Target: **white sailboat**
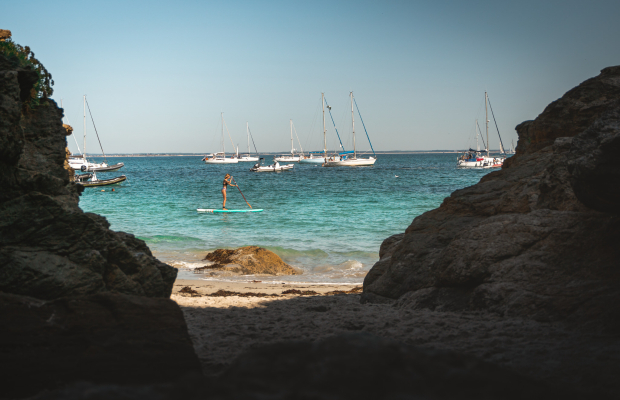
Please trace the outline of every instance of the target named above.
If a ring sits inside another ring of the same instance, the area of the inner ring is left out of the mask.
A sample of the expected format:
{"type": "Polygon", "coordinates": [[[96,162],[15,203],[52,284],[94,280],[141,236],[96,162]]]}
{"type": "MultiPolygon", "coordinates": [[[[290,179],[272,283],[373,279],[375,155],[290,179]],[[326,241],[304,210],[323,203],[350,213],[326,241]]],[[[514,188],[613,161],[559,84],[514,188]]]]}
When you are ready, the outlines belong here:
{"type": "Polygon", "coordinates": [[[240,157],[238,154],[238,146],[237,149],[238,161],[241,162],[252,162],[259,161],[259,157],[257,156],[252,156],[250,152],[250,137],[249,124],[250,123],[246,122],[246,127],[248,146],[248,150],[247,154],[242,154],[240,157]]]}
{"type": "MultiPolygon", "coordinates": [[[[293,126],[292,119],[290,120],[291,142],[291,155],[287,155],[287,154],[276,156],[274,157],[274,161],[281,162],[299,162],[302,157],[300,154],[295,155],[295,150],[293,140],[293,126]]],[[[302,149],[302,153],[303,155],[303,151],[302,149]]],[[[299,138],[298,141],[299,143],[299,138]]],[[[300,147],[301,149],[301,144],[300,147]]]]}
{"type": "MultiPolygon", "coordinates": [[[[80,156],[71,155],[68,160],[69,166],[76,171],[101,172],[115,171],[123,167],[125,163],[118,163],[114,165],[108,165],[106,157],[102,147],[101,149],[104,159],[104,163],[97,163],[89,162],[86,156],[86,107],[87,103],[85,94],[83,97],[84,108],[83,117],[83,127],[84,131],[83,140],[83,150],[80,156]]],[[[95,127],[95,131],[98,138],[98,134],[95,127]]],[[[77,138],[76,140],[76,147],[77,145],[77,138]]]]}
{"type": "MultiPolygon", "coordinates": [[[[225,150],[224,129],[225,121],[224,123],[223,113],[221,113],[222,127],[222,152],[212,153],[205,156],[202,160],[207,164],[227,164],[238,163],[238,158],[234,157],[226,157],[225,150]]],[[[230,132],[229,135],[230,138],[230,132]]]]}
{"type": "Polygon", "coordinates": [[[324,145],[323,155],[321,157],[320,152],[310,152],[306,155],[305,155],[299,160],[300,164],[323,164],[326,160],[327,156],[326,141],[325,113],[325,106],[324,93],[322,93],[322,101],[323,123],[324,145]]]}
{"type": "Polygon", "coordinates": [[[350,92],[351,104],[352,127],[353,143],[353,151],[343,152],[337,156],[327,158],[325,163],[322,164],[323,167],[345,167],[368,166],[374,165],[376,161],[376,153],[375,157],[361,158],[357,157],[355,137],[354,108],[353,110],[354,97],[352,92],[350,92]]]}
{"type": "MultiPolygon", "coordinates": [[[[479,127],[476,119],[476,125],[478,129],[476,133],[477,150],[474,152],[471,148],[461,156],[457,158],[457,167],[464,168],[498,168],[502,166],[505,158],[500,156],[492,157],[489,150],[489,133],[488,125],[490,121],[488,118],[488,108],[487,104],[489,104],[488,95],[485,91],[485,103],[486,137],[487,138],[486,143],[485,155],[481,153],[478,144],[478,135],[479,127]]],[[[500,153],[505,154],[500,134],[498,129],[500,153]]]]}

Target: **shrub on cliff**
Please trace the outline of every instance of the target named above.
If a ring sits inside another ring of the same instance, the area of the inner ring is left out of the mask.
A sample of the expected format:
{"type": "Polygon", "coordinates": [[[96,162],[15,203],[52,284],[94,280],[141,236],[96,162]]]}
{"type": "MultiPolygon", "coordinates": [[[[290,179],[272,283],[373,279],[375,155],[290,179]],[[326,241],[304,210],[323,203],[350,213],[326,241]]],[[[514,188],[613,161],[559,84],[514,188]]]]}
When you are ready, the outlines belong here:
{"type": "Polygon", "coordinates": [[[14,42],[10,38],[5,41],[0,41],[0,53],[4,55],[13,68],[18,69],[20,68],[35,71],[38,77],[30,90],[30,96],[26,103],[31,107],[38,106],[41,98],[46,99],[52,95],[53,91],[52,87],[54,83],[52,76],[36,57],[28,46],[24,47],[14,42]]]}

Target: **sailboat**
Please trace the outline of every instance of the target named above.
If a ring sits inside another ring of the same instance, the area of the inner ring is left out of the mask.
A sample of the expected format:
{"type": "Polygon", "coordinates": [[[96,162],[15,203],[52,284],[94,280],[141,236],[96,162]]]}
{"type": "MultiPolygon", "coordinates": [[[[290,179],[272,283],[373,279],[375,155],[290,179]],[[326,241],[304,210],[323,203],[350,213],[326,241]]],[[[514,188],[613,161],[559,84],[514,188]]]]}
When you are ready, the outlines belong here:
{"type": "MultiPolygon", "coordinates": [[[[106,156],[101,146],[101,150],[104,158],[104,163],[93,163],[88,161],[86,157],[86,113],[85,113],[87,105],[86,96],[83,96],[84,102],[84,138],[82,155],[77,156],[71,155],[68,160],[69,166],[74,170],[94,172],[106,172],[118,170],[124,166],[124,163],[118,163],[114,165],[108,165],[106,156]]],[[[95,131],[99,139],[99,137],[95,126],[95,131]]],[[[76,146],[77,144],[77,138],[76,140],[76,146]]],[[[100,145],[101,145],[100,139],[99,141],[100,145]]]]}
{"type": "MultiPolygon", "coordinates": [[[[292,118],[290,121],[291,143],[291,155],[286,154],[277,156],[274,157],[274,161],[281,162],[299,162],[302,157],[300,154],[295,155],[295,150],[293,140],[293,127],[292,118]]],[[[298,137],[298,141],[299,143],[299,139],[298,137]]],[[[302,153],[303,155],[303,151],[302,149],[302,153]]],[[[300,146],[301,148],[301,143],[300,146]]]]}
{"type": "Polygon", "coordinates": [[[511,147],[507,153],[508,154],[515,154],[514,140],[512,140],[511,143],[511,147]]]}
{"type": "Polygon", "coordinates": [[[323,124],[324,146],[323,155],[318,155],[322,152],[310,152],[299,160],[300,164],[323,164],[327,158],[326,139],[325,114],[325,106],[324,93],[322,93],[322,104],[323,120],[323,124]]]}
{"type": "MultiPolygon", "coordinates": [[[[464,152],[461,156],[457,158],[457,166],[461,168],[482,168],[486,163],[481,153],[479,143],[480,131],[477,118],[474,127],[476,134],[476,150],[470,148],[468,151],[464,152]]],[[[484,144],[484,138],[483,141],[484,144]]]]}
{"type": "MultiPolygon", "coordinates": [[[[354,101],[353,92],[350,92],[351,106],[352,125],[353,147],[353,151],[348,151],[339,153],[338,157],[331,157],[327,158],[326,162],[321,165],[324,167],[340,167],[370,166],[374,165],[377,159],[373,148],[373,153],[374,157],[362,158],[357,157],[355,134],[354,111],[353,107],[354,101]]],[[[366,133],[372,150],[372,145],[368,136],[367,131],[366,133]]],[[[360,119],[363,125],[363,121],[360,113],[360,119]]],[[[356,101],[355,104],[357,106],[356,101]]]]}
{"type": "MultiPolygon", "coordinates": [[[[237,148],[237,153],[238,161],[241,162],[248,162],[253,161],[251,162],[259,161],[259,157],[257,156],[252,156],[250,152],[250,137],[249,124],[250,123],[246,122],[246,126],[248,145],[248,153],[246,154],[242,154],[240,157],[238,154],[238,145],[237,148]]],[[[256,152],[256,147],[255,150],[256,152]]]]}
{"type": "MultiPolygon", "coordinates": [[[[212,153],[205,156],[202,160],[207,164],[221,164],[238,163],[238,158],[234,157],[226,157],[225,153],[224,136],[224,129],[225,121],[224,123],[223,113],[221,113],[222,127],[222,152],[212,153]]],[[[229,135],[230,138],[230,132],[229,135]]]]}
{"type": "MultiPolygon", "coordinates": [[[[502,166],[505,158],[500,156],[496,157],[491,157],[489,149],[489,136],[488,132],[489,130],[488,126],[490,121],[488,118],[488,111],[490,104],[487,92],[485,92],[485,100],[486,140],[485,148],[486,155],[481,154],[479,149],[475,152],[471,149],[460,157],[457,158],[457,167],[470,168],[498,168],[502,166]]],[[[499,129],[497,129],[499,140],[500,152],[501,154],[505,155],[505,151],[503,145],[499,129]]],[[[497,128],[497,124],[491,107],[492,113],[496,127],[497,128]]],[[[476,140],[478,140],[478,130],[476,136],[476,140]]]]}

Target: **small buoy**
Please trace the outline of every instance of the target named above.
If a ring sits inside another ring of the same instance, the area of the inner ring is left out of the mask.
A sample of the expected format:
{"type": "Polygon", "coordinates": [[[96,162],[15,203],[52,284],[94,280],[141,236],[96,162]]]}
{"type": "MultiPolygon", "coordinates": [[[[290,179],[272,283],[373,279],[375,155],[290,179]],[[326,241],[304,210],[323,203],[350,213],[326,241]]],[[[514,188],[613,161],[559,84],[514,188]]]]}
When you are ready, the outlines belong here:
{"type": "Polygon", "coordinates": [[[102,188],[101,192],[105,192],[104,188],[103,190],[102,188]]]}
{"type": "Polygon", "coordinates": [[[395,174],[395,178],[398,178],[400,176],[396,175],[395,174]]]}

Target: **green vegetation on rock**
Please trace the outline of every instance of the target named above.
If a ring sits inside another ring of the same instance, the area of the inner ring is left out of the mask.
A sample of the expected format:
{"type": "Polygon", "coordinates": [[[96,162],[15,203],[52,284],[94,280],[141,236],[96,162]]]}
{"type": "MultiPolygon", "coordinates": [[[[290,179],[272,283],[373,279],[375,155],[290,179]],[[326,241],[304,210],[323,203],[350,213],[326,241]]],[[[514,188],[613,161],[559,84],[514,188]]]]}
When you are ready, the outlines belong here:
{"type": "Polygon", "coordinates": [[[49,98],[53,93],[53,88],[54,83],[52,76],[36,57],[29,46],[22,46],[14,42],[10,38],[5,41],[0,41],[0,51],[15,67],[29,69],[37,73],[38,79],[35,83],[30,91],[30,98],[27,102],[31,106],[35,106],[39,105],[39,100],[49,98]]]}

